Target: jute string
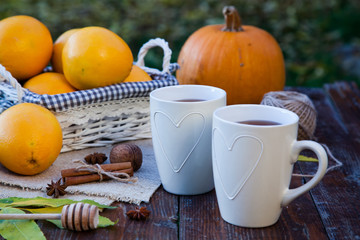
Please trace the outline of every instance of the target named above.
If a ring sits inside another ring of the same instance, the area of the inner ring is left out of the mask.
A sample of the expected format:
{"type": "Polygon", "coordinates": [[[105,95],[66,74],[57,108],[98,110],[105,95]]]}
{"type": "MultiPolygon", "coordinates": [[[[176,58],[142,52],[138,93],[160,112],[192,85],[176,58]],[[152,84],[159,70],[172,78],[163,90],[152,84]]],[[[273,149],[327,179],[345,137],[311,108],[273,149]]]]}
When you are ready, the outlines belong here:
{"type": "MultiPolygon", "coordinates": [[[[333,155],[327,145],[323,144],[321,144],[325,149],[328,155],[334,160],[336,164],[330,167],[328,167],[325,173],[325,174],[337,168],[340,168],[343,164],[343,163],[333,156],[333,155]]],[[[292,176],[301,177],[314,177],[314,174],[292,174],[292,176]]]]}
{"type": "Polygon", "coordinates": [[[308,139],[315,140],[314,134],[316,126],[317,113],[315,108],[312,102],[307,95],[303,94],[293,91],[278,91],[276,92],[270,92],[264,95],[261,104],[266,105],[287,109],[295,113],[299,116],[299,121],[298,140],[303,140],[308,139]]]}
{"type": "Polygon", "coordinates": [[[100,177],[100,183],[103,179],[103,175],[105,175],[114,180],[121,182],[132,182],[134,183],[138,181],[137,177],[131,177],[126,173],[116,173],[109,171],[107,171],[103,170],[99,164],[90,165],[81,160],[78,159],[73,161],[75,163],[79,163],[82,165],[75,168],[77,172],[89,172],[98,174],[100,177]]]}
{"type": "MultiPolygon", "coordinates": [[[[276,91],[272,92],[269,92],[265,94],[261,102],[262,105],[266,105],[273,106],[289,110],[295,113],[299,116],[298,140],[317,140],[314,134],[316,127],[317,112],[312,102],[308,96],[304,94],[298,92],[292,91],[276,91]]],[[[343,165],[341,161],[334,157],[330,150],[325,144],[321,144],[324,148],[329,156],[335,161],[335,165],[329,167],[326,171],[326,173],[342,166],[343,165]]],[[[293,174],[293,176],[302,177],[312,177],[315,175],[301,174],[293,174]]]]}

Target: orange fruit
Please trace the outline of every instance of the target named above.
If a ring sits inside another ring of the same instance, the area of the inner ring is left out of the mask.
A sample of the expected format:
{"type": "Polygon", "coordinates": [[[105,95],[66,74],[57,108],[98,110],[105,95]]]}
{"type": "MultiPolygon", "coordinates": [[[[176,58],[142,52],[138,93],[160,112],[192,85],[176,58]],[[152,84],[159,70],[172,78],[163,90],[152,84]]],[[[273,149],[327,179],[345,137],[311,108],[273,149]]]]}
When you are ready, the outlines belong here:
{"type": "Polygon", "coordinates": [[[49,168],[59,155],[62,145],[62,132],[60,124],[54,115],[47,109],[38,105],[30,103],[22,103],[11,107],[3,112],[0,116],[0,162],[3,166],[16,173],[24,175],[35,175],[49,168]]]}
{"type": "Polygon", "coordinates": [[[131,50],[124,40],[113,32],[103,27],[85,27],[74,33],[68,40],[64,47],[62,55],[62,59],[64,74],[71,85],[80,90],[101,87],[122,82],[129,74],[131,70],[133,62],[133,56],[131,50]]]}
{"type": "Polygon", "coordinates": [[[76,91],[76,89],[71,86],[66,79],[64,75],[60,73],[51,72],[47,72],[35,76],[30,79],[24,84],[24,88],[26,88],[35,93],[40,94],[49,94],[49,95],[66,93],[76,91]]]}
{"type": "Polygon", "coordinates": [[[51,63],[54,71],[59,73],[63,73],[62,58],[62,51],[64,46],[68,40],[70,36],[74,33],[80,29],[71,29],[67,31],[60,35],[54,43],[53,48],[53,52],[51,60],[51,63]]]}
{"type": "Polygon", "coordinates": [[[124,81],[125,82],[136,82],[151,81],[152,79],[143,69],[136,65],[133,65],[132,69],[129,75],[124,81]]]}
{"type": "Polygon", "coordinates": [[[11,73],[13,77],[20,81],[27,79],[40,73],[46,66],[48,64],[52,54],[53,44],[51,34],[45,25],[33,17],[20,15],[18,16],[9,17],[0,21],[0,63],[11,73]]]}

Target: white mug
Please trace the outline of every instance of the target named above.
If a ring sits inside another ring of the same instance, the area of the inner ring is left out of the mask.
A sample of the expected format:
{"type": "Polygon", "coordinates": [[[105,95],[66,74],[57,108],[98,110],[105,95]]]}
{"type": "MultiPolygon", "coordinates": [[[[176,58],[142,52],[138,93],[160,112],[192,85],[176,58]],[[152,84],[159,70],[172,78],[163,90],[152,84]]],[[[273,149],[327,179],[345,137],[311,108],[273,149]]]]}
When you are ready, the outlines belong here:
{"type": "Polygon", "coordinates": [[[226,91],[215,87],[199,85],[179,85],[160,88],[155,90],[150,93],[150,104],[151,126],[154,152],[161,181],[165,190],[171,193],[181,195],[192,195],[199,194],[211,191],[214,187],[212,164],[211,137],[212,123],[212,115],[215,109],[226,105],[226,91]]]}
{"type": "Polygon", "coordinates": [[[213,115],[213,128],[212,132],[213,146],[213,168],[216,194],[221,215],[224,220],[235,225],[245,227],[262,227],[269,226],[277,222],[281,213],[282,207],[286,206],[297,197],[313,188],[323,177],[327,168],[327,156],[323,146],[313,141],[297,141],[297,134],[299,118],[296,114],[288,110],[270,106],[245,104],[228,106],[217,109],[213,115]],[[316,154],[319,161],[319,167],[313,178],[307,183],[295,189],[289,189],[293,169],[293,165],[297,160],[299,153],[305,149],[310,149],[316,154]],[[263,125],[265,124],[277,124],[275,125],[263,125]]]}

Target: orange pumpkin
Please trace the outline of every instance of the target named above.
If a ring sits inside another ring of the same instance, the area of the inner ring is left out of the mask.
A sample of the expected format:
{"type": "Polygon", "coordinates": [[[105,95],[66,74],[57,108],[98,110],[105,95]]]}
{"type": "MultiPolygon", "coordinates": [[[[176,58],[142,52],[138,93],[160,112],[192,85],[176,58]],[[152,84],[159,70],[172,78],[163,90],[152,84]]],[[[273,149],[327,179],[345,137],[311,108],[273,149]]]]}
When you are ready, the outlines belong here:
{"type": "Polygon", "coordinates": [[[180,84],[198,84],[215,86],[224,89],[227,93],[227,104],[254,103],[260,103],[264,94],[270,91],[274,91],[283,90],[285,83],[285,67],[284,60],[281,49],[276,41],[270,34],[263,30],[253,26],[241,25],[241,19],[235,8],[231,6],[228,6],[223,9],[226,25],[211,25],[201,28],[192,34],[187,40],[181,50],[178,59],[179,69],[176,76],[180,84]]]}

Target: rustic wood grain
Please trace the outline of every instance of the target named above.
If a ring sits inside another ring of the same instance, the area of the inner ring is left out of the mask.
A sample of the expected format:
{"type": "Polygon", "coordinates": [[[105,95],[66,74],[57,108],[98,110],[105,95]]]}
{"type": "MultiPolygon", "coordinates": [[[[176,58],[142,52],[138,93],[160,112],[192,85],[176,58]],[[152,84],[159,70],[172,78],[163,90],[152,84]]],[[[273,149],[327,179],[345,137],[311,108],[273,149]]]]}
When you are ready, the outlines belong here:
{"type": "MultiPolygon", "coordinates": [[[[308,94],[313,101],[318,112],[318,126],[315,134],[319,142],[324,143],[328,146],[335,157],[342,161],[344,165],[340,168],[327,173],[321,183],[311,191],[311,195],[321,216],[323,224],[330,239],[356,239],[360,238],[360,193],[359,189],[360,185],[360,159],[359,155],[360,147],[360,94],[356,84],[341,82],[324,86],[325,92],[318,89],[303,89],[304,93],[308,94]]],[[[314,172],[316,168],[313,164],[301,163],[300,165],[303,172],[307,173],[314,172]]],[[[333,160],[329,157],[330,165],[334,164],[333,160]]]]}
{"type": "MultiPolygon", "coordinates": [[[[317,211],[308,193],[297,199],[284,209],[278,222],[270,227],[262,228],[246,228],[235,226],[224,221],[221,217],[216,198],[215,189],[211,192],[206,194],[194,196],[180,196],[180,203],[179,239],[269,239],[327,239],[326,234],[317,211]]],[[[293,177],[291,184],[291,188],[302,185],[302,179],[298,177],[293,177]]],[[[298,171],[296,166],[294,171],[298,171]]]]}

